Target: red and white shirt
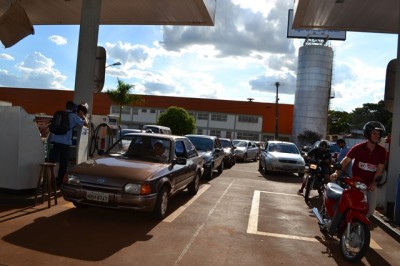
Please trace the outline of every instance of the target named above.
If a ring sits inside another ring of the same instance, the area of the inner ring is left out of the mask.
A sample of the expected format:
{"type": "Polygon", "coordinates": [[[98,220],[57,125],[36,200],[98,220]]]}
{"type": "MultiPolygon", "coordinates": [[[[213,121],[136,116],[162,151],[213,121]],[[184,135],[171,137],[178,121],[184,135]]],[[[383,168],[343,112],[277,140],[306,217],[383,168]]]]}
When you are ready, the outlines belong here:
{"type": "Polygon", "coordinates": [[[367,141],[357,144],[351,148],[347,155],[348,158],[354,159],[352,170],[352,175],[362,178],[366,183],[367,186],[371,185],[374,179],[375,173],[377,170],[379,164],[384,164],[386,157],[386,149],[379,145],[376,145],[373,151],[369,150],[367,146],[367,141]]]}

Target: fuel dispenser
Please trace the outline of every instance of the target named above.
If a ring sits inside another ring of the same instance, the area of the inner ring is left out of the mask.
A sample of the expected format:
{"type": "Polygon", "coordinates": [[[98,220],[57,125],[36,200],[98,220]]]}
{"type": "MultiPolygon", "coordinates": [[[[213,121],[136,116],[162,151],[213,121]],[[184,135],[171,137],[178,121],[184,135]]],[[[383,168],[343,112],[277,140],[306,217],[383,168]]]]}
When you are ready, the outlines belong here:
{"type": "Polygon", "coordinates": [[[92,124],[93,132],[90,142],[89,149],[89,156],[92,157],[96,154],[96,152],[108,150],[107,149],[118,139],[120,130],[121,130],[120,126],[118,122],[118,117],[113,115],[108,115],[106,116],[93,116],[92,124]]]}
{"type": "Polygon", "coordinates": [[[45,150],[39,129],[34,120],[34,116],[28,114],[21,106],[0,106],[0,146],[2,151],[0,154],[0,167],[1,171],[0,188],[4,190],[21,191],[30,190],[36,187],[37,180],[40,169],[40,163],[45,162],[45,150]]]}
{"type": "Polygon", "coordinates": [[[89,128],[85,127],[80,127],[82,128],[75,128],[73,132],[73,144],[70,148],[69,160],[71,165],[76,165],[83,162],[87,160],[88,156],[89,131],[89,128]]]}

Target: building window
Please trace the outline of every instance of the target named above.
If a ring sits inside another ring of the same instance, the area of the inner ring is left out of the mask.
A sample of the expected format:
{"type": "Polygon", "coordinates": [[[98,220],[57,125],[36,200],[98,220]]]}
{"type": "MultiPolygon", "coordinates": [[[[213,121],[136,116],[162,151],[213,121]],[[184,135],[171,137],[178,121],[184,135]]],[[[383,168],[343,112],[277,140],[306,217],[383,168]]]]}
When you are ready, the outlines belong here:
{"type": "Polygon", "coordinates": [[[240,115],[238,116],[238,120],[239,122],[250,123],[258,123],[258,118],[260,117],[256,116],[252,116],[240,115]]]}
{"type": "Polygon", "coordinates": [[[141,112],[143,113],[147,113],[147,109],[142,109],[141,112]]]}
{"type": "Polygon", "coordinates": [[[208,120],[208,116],[209,117],[207,113],[198,113],[197,116],[197,120],[208,120]]]}
{"type": "Polygon", "coordinates": [[[133,113],[132,111],[133,115],[138,115],[138,110],[139,112],[138,108],[133,108],[133,113]]]}
{"type": "Polygon", "coordinates": [[[203,130],[198,128],[197,130],[197,134],[200,135],[202,135],[203,131],[203,130]]]}
{"type": "Polygon", "coordinates": [[[122,114],[130,114],[131,112],[131,107],[123,106],[122,110],[122,114]]]}
{"type": "Polygon", "coordinates": [[[226,133],[226,138],[227,138],[231,139],[232,137],[232,132],[228,131],[226,133]]]}
{"type": "Polygon", "coordinates": [[[259,133],[254,132],[250,132],[238,131],[237,134],[237,139],[244,139],[251,140],[255,140],[255,141],[259,139],[259,133]]]}
{"type": "Polygon", "coordinates": [[[156,113],[156,109],[150,109],[150,113],[154,113],[152,114],[156,113]]]}
{"type": "Polygon", "coordinates": [[[111,108],[111,113],[119,113],[119,106],[116,106],[112,105],[111,108]]]}
{"type": "Polygon", "coordinates": [[[214,136],[221,137],[221,131],[219,130],[212,130],[211,128],[210,133],[210,135],[214,136]]]}
{"type": "MultiPolygon", "coordinates": [[[[116,114],[114,113],[119,114],[120,111],[120,107],[118,106],[113,105],[112,107],[111,105],[111,113],[116,114]]],[[[127,106],[123,106],[122,109],[122,114],[130,114],[131,110],[131,107],[127,106]]]]}
{"type": "Polygon", "coordinates": [[[212,114],[211,116],[211,120],[214,121],[221,121],[226,122],[227,120],[227,115],[217,114],[212,114]]]}

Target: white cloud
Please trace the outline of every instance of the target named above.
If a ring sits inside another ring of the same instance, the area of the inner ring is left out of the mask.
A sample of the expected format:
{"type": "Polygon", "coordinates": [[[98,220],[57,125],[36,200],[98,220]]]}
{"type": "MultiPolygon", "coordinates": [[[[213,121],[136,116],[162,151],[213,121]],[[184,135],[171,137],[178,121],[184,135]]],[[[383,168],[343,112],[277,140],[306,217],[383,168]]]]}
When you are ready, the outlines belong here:
{"type": "Polygon", "coordinates": [[[67,89],[61,84],[68,78],[58,70],[53,67],[54,63],[52,59],[46,57],[38,52],[33,52],[35,53],[26,56],[24,60],[16,65],[16,70],[19,74],[14,74],[7,71],[0,72],[1,86],[17,87],[36,88],[65,89],[67,89]]]}
{"type": "Polygon", "coordinates": [[[54,43],[58,45],[66,45],[67,43],[67,39],[61,36],[57,35],[53,35],[49,37],[49,40],[54,43]]]}
{"type": "Polygon", "coordinates": [[[16,59],[12,56],[8,54],[2,53],[0,55],[0,59],[12,61],[13,60],[14,60],[16,59]]]}
{"type": "MultiPolygon", "coordinates": [[[[98,43],[107,49],[107,65],[117,62],[122,62],[120,66],[106,68],[105,89],[116,89],[118,78],[135,86],[134,92],[140,94],[151,94],[190,97],[202,97],[233,100],[245,100],[250,97],[258,101],[275,102],[275,82],[280,81],[279,93],[280,103],[293,104],[296,84],[298,49],[305,44],[303,39],[287,39],[288,10],[294,7],[294,0],[255,0],[251,1],[233,0],[217,1],[215,26],[101,26],[98,43]]],[[[369,35],[361,33],[347,33],[347,40],[328,42],[335,51],[333,85],[336,95],[329,106],[333,109],[351,111],[364,103],[381,100],[383,96],[384,88],[385,68],[388,61],[396,56],[396,36],[384,34],[369,35]]],[[[55,34],[54,27],[41,26],[41,31],[0,55],[0,82],[4,86],[13,86],[47,88],[57,88],[72,87],[75,74],[78,32],[77,27],[62,26],[59,32],[68,37],[69,45],[66,38],[55,34]],[[64,45],[62,53],[51,42],[39,42],[43,39],[48,39],[58,45],[64,45]]]]}

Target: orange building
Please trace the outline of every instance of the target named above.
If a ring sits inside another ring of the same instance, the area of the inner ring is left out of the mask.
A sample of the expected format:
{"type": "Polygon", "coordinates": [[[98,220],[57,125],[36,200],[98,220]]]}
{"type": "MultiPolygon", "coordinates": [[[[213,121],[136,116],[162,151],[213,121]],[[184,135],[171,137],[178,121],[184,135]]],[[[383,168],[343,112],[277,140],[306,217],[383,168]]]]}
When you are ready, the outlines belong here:
{"type": "MultiPolygon", "coordinates": [[[[195,98],[146,95],[141,95],[143,100],[140,106],[134,105],[135,107],[144,108],[155,108],[166,109],[171,106],[175,106],[183,108],[189,111],[246,115],[262,116],[262,125],[261,130],[263,135],[269,137],[274,136],[275,126],[275,103],[223,100],[195,98]]],[[[74,91],[60,90],[29,89],[15,88],[8,88],[2,87],[0,90],[0,101],[10,102],[14,106],[21,106],[30,114],[43,114],[52,115],[56,110],[65,108],[65,102],[74,98],[74,91]]],[[[278,108],[279,120],[279,137],[283,139],[287,139],[291,137],[293,118],[293,105],[285,104],[279,104],[278,108]]],[[[95,93],[93,98],[92,115],[106,115],[110,114],[111,106],[116,104],[112,102],[106,93],[95,93]]]]}

